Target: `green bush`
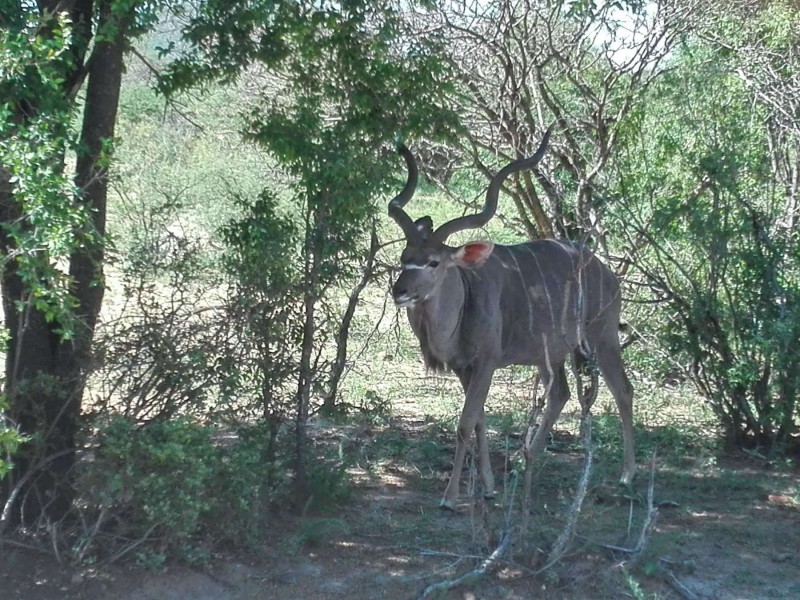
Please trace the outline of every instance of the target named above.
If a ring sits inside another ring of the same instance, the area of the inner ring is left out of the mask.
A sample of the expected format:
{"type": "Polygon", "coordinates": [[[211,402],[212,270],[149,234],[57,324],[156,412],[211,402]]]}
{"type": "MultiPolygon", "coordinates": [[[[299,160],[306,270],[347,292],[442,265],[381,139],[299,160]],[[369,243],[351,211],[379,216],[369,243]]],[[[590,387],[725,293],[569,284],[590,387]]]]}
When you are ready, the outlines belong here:
{"type": "MultiPolygon", "coordinates": [[[[287,446],[272,437],[267,424],[258,424],[228,434],[187,419],[151,423],[141,426],[131,419],[118,417],[101,428],[93,460],[84,474],[81,487],[86,532],[76,550],[78,558],[85,561],[101,556],[122,556],[135,547],[138,563],[156,569],[168,560],[175,558],[194,564],[205,562],[214,548],[226,545],[251,547],[262,540],[271,516],[289,504],[289,474],[286,457],[275,449],[287,446]]],[[[327,458],[318,446],[311,457],[307,472],[311,498],[305,508],[308,513],[326,511],[350,499],[352,487],[340,462],[327,458]]]]}
{"type": "Polygon", "coordinates": [[[195,563],[207,555],[207,548],[223,542],[249,542],[262,528],[266,514],[264,508],[271,496],[264,483],[271,481],[272,466],[260,460],[261,452],[255,436],[240,437],[230,444],[215,442],[215,430],[185,419],[167,422],[156,422],[140,427],[130,419],[117,418],[102,429],[94,461],[85,480],[91,483],[87,500],[114,530],[109,533],[131,540],[145,540],[137,555],[141,563],[153,566],[173,556],[195,563]]]}
{"type": "Polygon", "coordinates": [[[21,435],[15,426],[8,418],[5,413],[8,407],[5,397],[0,396],[0,481],[10,472],[13,467],[13,463],[11,458],[18,448],[20,444],[25,441],[25,437],[21,435]]]}
{"type": "Polygon", "coordinates": [[[220,450],[220,457],[212,484],[210,494],[214,499],[208,528],[216,541],[249,546],[261,539],[271,513],[277,508],[286,506],[288,502],[289,482],[288,472],[275,452],[275,443],[268,425],[262,423],[238,431],[236,442],[220,450]]]}
{"type": "Polygon", "coordinates": [[[116,534],[135,540],[153,540],[158,553],[172,552],[191,545],[191,540],[200,534],[214,511],[214,503],[219,501],[208,494],[220,465],[222,451],[212,443],[211,430],[186,420],[153,423],[145,427],[139,427],[130,419],[118,418],[109,423],[102,432],[90,476],[93,487],[90,502],[112,516],[116,534]]]}
{"type": "Polygon", "coordinates": [[[353,490],[347,472],[341,463],[327,458],[316,456],[310,456],[306,471],[308,498],[304,512],[319,513],[327,512],[339,505],[346,503],[351,499],[353,490]]]}

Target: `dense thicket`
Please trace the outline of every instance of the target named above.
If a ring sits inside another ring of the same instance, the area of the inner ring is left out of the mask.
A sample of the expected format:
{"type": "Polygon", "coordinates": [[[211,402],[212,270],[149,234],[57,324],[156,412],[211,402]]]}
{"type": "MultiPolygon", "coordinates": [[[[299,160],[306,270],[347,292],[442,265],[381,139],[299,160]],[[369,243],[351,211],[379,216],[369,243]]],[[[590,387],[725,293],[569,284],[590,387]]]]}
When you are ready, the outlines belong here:
{"type": "Polygon", "coordinates": [[[517,2],[500,0],[487,3],[445,2],[432,15],[445,40],[444,49],[461,84],[459,101],[466,126],[458,154],[472,157],[475,168],[488,175],[491,165],[532,153],[539,132],[555,122],[557,134],[540,169],[508,186],[520,229],[532,237],[564,236],[591,244],[626,277],[631,298],[625,313],[649,345],[632,351],[652,375],[677,374],[692,381],[717,414],[729,442],[784,449],[798,428],[798,356],[791,346],[800,325],[795,309],[797,189],[796,48],[799,33],[797,9],[783,3],[770,3],[755,11],[746,3],[653,2],[646,4],[517,2]]]}

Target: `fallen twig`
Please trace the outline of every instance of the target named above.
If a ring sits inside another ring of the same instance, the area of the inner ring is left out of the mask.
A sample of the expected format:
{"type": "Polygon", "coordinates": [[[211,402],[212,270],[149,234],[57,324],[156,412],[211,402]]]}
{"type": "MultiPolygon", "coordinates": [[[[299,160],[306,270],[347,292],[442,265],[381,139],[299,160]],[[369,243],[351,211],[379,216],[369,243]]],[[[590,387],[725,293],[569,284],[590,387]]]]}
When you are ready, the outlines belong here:
{"type": "MultiPolygon", "coordinates": [[[[485,555],[462,554],[457,552],[452,552],[421,548],[418,553],[422,556],[449,558],[459,559],[448,567],[444,567],[439,570],[444,570],[451,569],[463,560],[483,560],[485,555]]],[[[534,576],[538,573],[530,568],[516,561],[509,557],[503,557],[497,561],[512,568],[530,576],[534,576]]],[[[427,578],[430,574],[421,576],[427,578]]]]}
{"type": "Polygon", "coordinates": [[[612,544],[598,543],[594,543],[599,547],[613,551],[618,552],[632,554],[636,552],[636,548],[631,548],[614,545],[612,544]]]}
{"type": "Polygon", "coordinates": [[[440,557],[479,560],[486,558],[484,555],[478,555],[464,554],[453,552],[442,551],[422,548],[418,551],[421,556],[432,557],[440,557]]]}
{"type": "Polygon", "coordinates": [[[162,523],[155,523],[138,539],[129,545],[125,547],[111,557],[102,562],[105,566],[113,563],[120,559],[143,543],[149,540],[151,533],[162,523]]]}
{"type": "MultiPolygon", "coordinates": [[[[460,556],[452,555],[456,556],[456,560],[448,564],[436,569],[433,573],[426,573],[413,576],[409,576],[404,579],[407,581],[419,581],[428,578],[432,575],[436,575],[456,569],[463,561],[469,559],[469,556],[460,556]]],[[[474,557],[478,559],[483,557],[474,557]]]]}
{"type": "Polygon", "coordinates": [[[420,600],[437,597],[446,592],[460,586],[475,583],[485,576],[489,571],[497,565],[509,550],[512,538],[511,533],[508,531],[503,534],[500,543],[490,556],[483,561],[480,566],[457,578],[444,581],[429,585],[425,589],[420,597],[420,600]]]}
{"type": "Polygon", "coordinates": [[[37,545],[29,544],[6,538],[0,538],[0,553],[2,553],[2,547],[5,545],[31,550],[45,554],[50,555],[52,554],[50,550],[45,547],[41,545],[37,545]]]}
{"type": "Polygon", "coordinates": [[[700,600],[700,597],[691,590],[678,579],[671,570],[665,568],[665,578],[668,584],[685,600],[700,600]]]}

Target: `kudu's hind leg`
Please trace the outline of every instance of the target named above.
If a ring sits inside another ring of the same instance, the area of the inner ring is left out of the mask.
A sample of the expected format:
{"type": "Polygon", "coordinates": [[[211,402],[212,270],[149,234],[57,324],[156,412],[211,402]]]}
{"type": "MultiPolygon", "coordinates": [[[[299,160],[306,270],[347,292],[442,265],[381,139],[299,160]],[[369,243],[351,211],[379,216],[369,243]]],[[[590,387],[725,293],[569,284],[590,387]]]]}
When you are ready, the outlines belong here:
{"type": "Polygon", "coordinates": [[[542,414],[539,426],[527,451],[527,460],[530,465],[537,460],[545,445],[551,430],[561,413],[570,395],[563,362],[557,365],[550,365],[550,368],[540,367],[540,374],[547,397],[546,407],[542,414]]]}
{"type": "Polygon", "coordinates": [[[478,462],[480,474],[483,485],[484,498],[491,498],[495,496],[495,484],[490,459],[485,412],[485,408],[483,406],[475,428],[478,453],[478,462]]]}
{"type": "Polygon", "coordinates": [[[446,509],[455,510],[459,492],[460,478],[463,467],[467,446],[474,430],[477,434],[480,468],[486,493],[494,492],[494,484],[488,453],[488,444],[486,437],[484,406],[493,375],[493,370],[475,368],[466,373],[460,373],[459,377],[465,389],[465,401],[459,421],[456,439],[456,447],[451,477],[439,506],[446,509]]]}
{"type": "Polygon", "coordinates": [[[577,399],[584,410],[586,404],[590,408],[597,396],[599,381],[596,360],[593,353],[589,356],[584,355],[580,350],[576,350],[573,354],[574,360],[574,375],[578,378],[577,385],[577,389],[582,396],[577,399]],[[583,377],[588,376],[589,382],[588,387],[583,388],[583,377]]]}
{"type": "Polygon", "coordinates": [[[635,457],[632,402],[633,404],[633,388],[625,372],[621,356],[621,351],[618,343],[614,343],[604,347],[598,348],[596,354],[599,367],[605,381],[615,399],[619,412],[622,426],[624,450],[623,469],[620,482],[624,485],[631,485],[635,472],[635,457]]]}

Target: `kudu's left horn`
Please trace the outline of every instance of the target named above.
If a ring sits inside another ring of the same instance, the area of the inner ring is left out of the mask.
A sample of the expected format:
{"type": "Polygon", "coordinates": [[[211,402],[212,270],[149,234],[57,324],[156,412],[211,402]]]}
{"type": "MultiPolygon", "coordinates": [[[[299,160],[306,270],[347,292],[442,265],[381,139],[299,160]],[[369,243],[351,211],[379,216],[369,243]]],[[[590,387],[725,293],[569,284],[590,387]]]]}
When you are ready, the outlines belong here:
{"type": "Polygon", "coordinates": [[[401,227],[407,239],[410,240],[419,238],[420,234],[412,219],[408,215],[403,208],[412,197],[415,191],[418,180],[418,168],[414,157],[410,150],[403,144],[398,145],[398,151],[404,158],[406,162],[408,173],[407,181],[402,191],[388,203],[388,213],[393,220],[401,227]]]}

